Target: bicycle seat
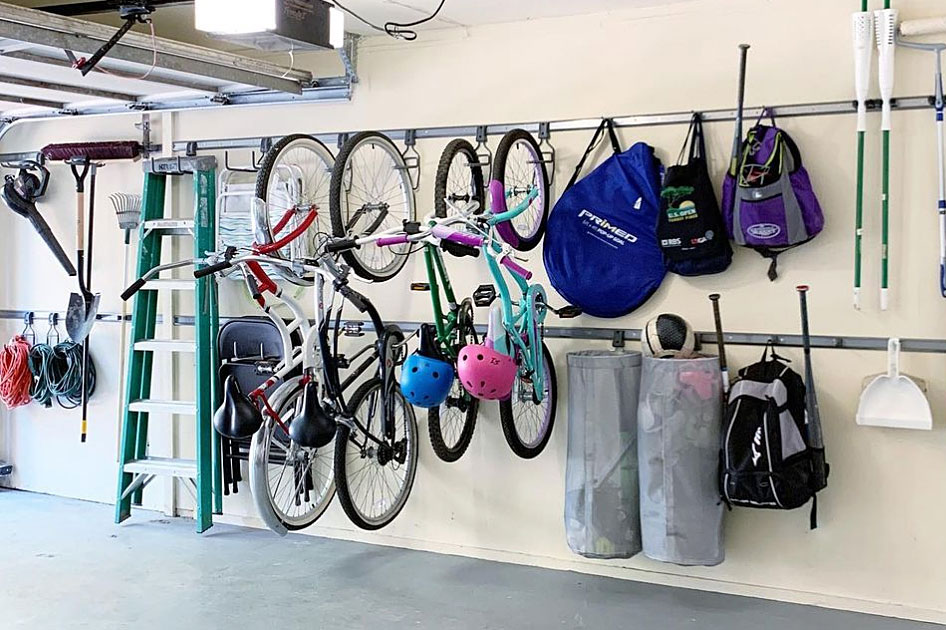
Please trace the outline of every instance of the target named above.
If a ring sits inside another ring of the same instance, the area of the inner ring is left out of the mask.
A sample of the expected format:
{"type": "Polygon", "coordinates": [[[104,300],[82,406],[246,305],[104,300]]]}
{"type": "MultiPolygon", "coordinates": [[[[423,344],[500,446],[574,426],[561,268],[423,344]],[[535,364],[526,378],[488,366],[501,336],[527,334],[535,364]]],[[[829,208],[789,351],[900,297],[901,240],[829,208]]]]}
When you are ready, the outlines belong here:
{"type": "Polygon", "coordinates": [[[246,395],[244,395],[235,377],[231,375],[226,378],[224,385],[224,401],[220,408],[215,412],[213,421],[216,431],[224,437],[235,439],[251,437],[263,425],[263,418],[259,410],[246,395]]]}
{"type": "Polygon", "coordinates": [[[298,445],[308,448],[321,448],[326,446],[333,440],[336,430],[336,423],[324,410],[319,402],[318,385],[311,381],[304,386],[302,410],[290,423],[289,432],[291,439],[298,445]]]}

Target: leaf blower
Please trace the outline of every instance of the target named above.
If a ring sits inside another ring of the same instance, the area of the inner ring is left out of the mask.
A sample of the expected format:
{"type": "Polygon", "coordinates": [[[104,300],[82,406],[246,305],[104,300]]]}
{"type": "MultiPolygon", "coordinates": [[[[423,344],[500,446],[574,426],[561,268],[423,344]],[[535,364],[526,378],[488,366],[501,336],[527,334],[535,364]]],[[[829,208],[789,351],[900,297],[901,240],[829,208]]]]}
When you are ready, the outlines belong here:
{"type": "Polygon", "coordinates": [[[15,213],[29,220],[42,239],[70,277],[76,276],[76,270],[72,263],[43,217],[37,210],[36,201],[45,194],[49,179],[49,171],[41,165],[34,163],[21,165],[16,176],[10,175],[5,175],[5,182],[0,193],[6,205],[15,213]],[[37,170],[40,175],[35,174],[30,170],[37,170]]]}

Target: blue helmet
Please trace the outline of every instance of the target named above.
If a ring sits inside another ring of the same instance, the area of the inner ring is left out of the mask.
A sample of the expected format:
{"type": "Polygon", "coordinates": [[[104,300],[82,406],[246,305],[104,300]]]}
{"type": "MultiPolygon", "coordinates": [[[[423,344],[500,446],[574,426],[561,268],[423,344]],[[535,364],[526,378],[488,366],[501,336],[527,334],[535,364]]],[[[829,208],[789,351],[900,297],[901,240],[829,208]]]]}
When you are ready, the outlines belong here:
{"type": "Polygon", "coordinates": [[[401,372],[401,390],[408,402],[418,407],[428,408],[437,407],[444,403],[448,396],[454,380],[454,369],[450,364],[442,360],[423,356],[418,352],[414,352],[406,359],[401,372]]]}
{"type": "Polygon", "coordinates": [[[420,348],[410,355],[404,363],[401,372],[401,390],[408,402],[418,407],[429,408],[440,406],[447,399],[453,383],[455,375],[453,366],[445,360],[436,340],[434,327],[429,324],[423,324],[420,330],[420,348]]]}

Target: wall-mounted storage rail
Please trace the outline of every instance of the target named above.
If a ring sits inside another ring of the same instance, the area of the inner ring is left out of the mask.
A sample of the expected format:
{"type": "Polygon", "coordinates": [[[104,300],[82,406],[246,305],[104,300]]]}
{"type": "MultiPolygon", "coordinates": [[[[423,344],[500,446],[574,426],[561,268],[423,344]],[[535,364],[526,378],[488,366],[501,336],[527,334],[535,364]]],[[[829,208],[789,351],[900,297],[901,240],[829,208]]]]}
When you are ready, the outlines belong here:
{"type": "MultiPolygon", "coordinates": [[[[580,327],[546,326],[545,335],[550,338],[610,341],[621,339],[625,341],[640,341],[642,329],[630,329],[602,327],[580,327]]],[[[873,337],[830,335],[811,335],[811,347],[818,349],[888,351],[888,339],[884,337],[873,337]]],[[[802,347],[801,334],[726,332],[723,337],[727,345],[763,346],[769,343],[782,347],[802,347]]],[[[946,354],[946,339],[918,338],[902,338],[901,347],[902,352],[946,354]]],[[[706,348],[716,347],[716,333],[711,331],[695,332],[701,344],[706,348]]],[[[13,319],[22,321],[29,311],[9,310],[0,310],[0,319],[13,319]]],[[[104,322],[120,322],[122,315],[117,313],[98,313],[98,320],[104,322]]],[[[194,326],[194,318],[190,316],[174,316],[173,323],[178,326],[194,326]]],[[[424,322],[410,321],[391,322],[410,332],[415,330],[424,322]]],[[[371,322],[361,322],[363,331],[372,331],[371,322]]],[[[49,311],[33,311],[36,316],[47,316],[49,311]]],[[[486,333],[486,326],[477,326],[481,334],[486,333]]],[[[233,318],[221,317],[221,323],[233,318]]]]}
{"type": "MultiPolygon", "coordinates": [[[[549,133],[595,129],[600,122],[601,118],[587,118],[544,122],[527,122],[512,124],[507,123],[484,125],[428,127],[424,128],[383,130],[391,138],[402,140],[410,135],[417,139],[438,138],[475,137],[479,135],[501,135],[515,128],[523,128],[535,134],[540,133],[540,127],[548,126],[549,133]]],[[[827,102],[765,106],[779,118],[856,114],[856,104],[853,100],[827,102]]],[[[188,153],[234,149],[259,149],[262,143],[276,141],[279,137],[246,137],[233,139],[208,139],[173,142],[173,151],[188,153]]],[[[693,111],[620,116],[614,118],[616,126],[630,128],[685,124],[689,124],[693,111]]],[[[933,108],[934,99],[930,96],[915,96],[893,99],[893,109],[901,111],[933,108]]],[[[716,109],[712,110],[699,110],[703,116],[704,122],[722,122],[735,120],[736,109],[716,109]]],[[[355,131],[342,131],[333,133],[317,132],[311,134],[328,143],[335,144],[340,136],[351,135],[355,131]]],[[[749,120],[762,114],[762,106],[745,110],[745,118],[749,120]]],[[[880,100],[868,101],[868,111],[880,111],[880,100]]]]}

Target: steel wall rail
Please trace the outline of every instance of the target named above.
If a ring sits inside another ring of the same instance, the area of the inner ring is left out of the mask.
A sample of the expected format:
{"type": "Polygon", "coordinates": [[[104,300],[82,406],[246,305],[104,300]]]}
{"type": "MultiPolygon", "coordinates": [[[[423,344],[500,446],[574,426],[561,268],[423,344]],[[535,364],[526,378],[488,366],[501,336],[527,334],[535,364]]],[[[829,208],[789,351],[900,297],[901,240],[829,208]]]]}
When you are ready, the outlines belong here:
{"type": "MultiPolygon", "coordinates": [[[[630,329],[599,327],[564,327],[546,326],[544,335],[549,338],[612,341],[619,339],[626,341],[640,341],[642,329],[630,329]]],[[[811,335],[811,347],[821,349],[888,351],[888,338],[880,337],[840,336],[832,335],[811,335]]],[[[748,333],[734,332],[723,334],[727,345],[762,346],[772,343],[781,347],[803,347],[801,334],[761,333],[748,333]]],[[[946,354],[946,339],[920,338],[901,339],[901,350],[905,352],[946,354]]],[[[34,325],[42,324],[52,311],[0,310],[0,319],[23,321],[26,315],[32,312],[37,318],[34,325]]],[[[703,347],[716,347],[716,333],[711,331],[695,332],[703,347]]],[[[101,322],[114,323],[121,322],[121,313],[99,313],[96,319],[101,322]]],[[[387,322],[397,325],[406,331],[414,331],[424,322],[410,321],[387,322]]],[[[174,316],[173,323],[177,326],[194,326],[193,316],[174,316]]],[[[361,325],[364,331],[373,331],[371,322],[354,322],[361,325]]],[[[487,332],[484,324],[476,327],[480,334],[487,332]]],[[[231,321],[234,317],[221,317],[221,322],[231,321]]],[[[60,317],[64,322],[65,312],[59,312],[60,317]]]]}
{"type": "MultiPolygon", "coordinates": [[[[455,126],[427,127],[423,128],[383,130],[390,138],[402,140],[408,131],[416,134],[416,139],[439,138],[475,137],[478,131],[484,130],[487,135],[502,135],[515,128],[521,128],[536,134],[543,122],[523,122],[525,123],[455,126]]],[[[828,102],[766,106],[777,118],[856,114],[856,103],[852,101],[833,101],[828,102]]],[[[184,152],[188,150],[207,151],[234,149],[258,149],[264,140],[277,141],[279,136],[271,137],[247,137],[231,139],[207,139],[173,142],[174,152],[184,152]]],[[[616,126],[628,128],[688,124],[694,111],[664,113],[613,117],[616,126]]],[[[550,132],[593,130],[600,124],[602,118],[586,118],[548,122],[550,132]]],[[[933,108],[933,96],[914,96],[894,99],[893,108],[901,111],[933,108]]],[[[700,110],[705,122],[722,122],[735,120],[736,109],[700,110]]],[[[356,133],[354,131],[328,133],[316,132],[311,134],[328,143],[334,143],[340,135],[356,133]]],[[[762,107],[745,109],[745,118],[759,117],[762,107]]],[[[872,99],[868,104],[868,111],[879,111],[881,101],[872,99]]]]}

